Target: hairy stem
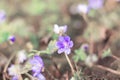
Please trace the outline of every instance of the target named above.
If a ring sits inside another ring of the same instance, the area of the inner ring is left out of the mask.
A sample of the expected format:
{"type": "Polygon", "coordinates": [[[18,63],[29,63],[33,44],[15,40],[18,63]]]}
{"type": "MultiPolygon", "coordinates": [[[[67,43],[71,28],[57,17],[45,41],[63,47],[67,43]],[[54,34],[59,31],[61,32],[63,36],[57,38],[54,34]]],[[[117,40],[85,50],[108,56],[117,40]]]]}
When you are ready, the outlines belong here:
{"type": "Polygon", "coordinates": [[[71,69],[73,76],[75,72],[72,64],[67,54],[64,53],[67,60],[71,69]]]}

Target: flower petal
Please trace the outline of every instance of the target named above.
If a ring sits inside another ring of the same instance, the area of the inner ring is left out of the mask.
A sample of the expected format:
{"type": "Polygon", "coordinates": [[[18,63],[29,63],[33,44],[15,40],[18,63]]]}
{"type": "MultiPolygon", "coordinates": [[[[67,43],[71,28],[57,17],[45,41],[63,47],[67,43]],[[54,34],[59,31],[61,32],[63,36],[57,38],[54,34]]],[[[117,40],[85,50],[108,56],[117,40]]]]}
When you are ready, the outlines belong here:
{"type": "Polygon", "coordinates": [[[67,43],[68,42],[70,41],[70,37],[69,36],[65,36],[64,39],[67,43]]]}
{"type": "Polygon", "coordinates": [[[59,49],[58,51],[58,55],[59,54],[64,52],[64,49],[59,49]]]}
{"type": "Polygon", "coordinates": [[[69,45],[70,48],[73,47],[73,41],[71,41],[70,40],[69,45]]]}
{"type": "Polygon", "coordinates": [[[60,30],[59,32],[59,27],[56,23],[54,26],[54,32],[58,34],[59,34],[60,30]]]}
{"type": "Polygon", "coordinates": [[[44,74],[43,76],[40,72],[39,75],[35,76],[39,79],[37,80],[46,80],[44,76],[44,74]]]}
{"type": "Polygon", "coordinates": [[[67,55],[71,53],[71,48],[70,50],[69,48],[65,50],[65,52],[67,55]]]}

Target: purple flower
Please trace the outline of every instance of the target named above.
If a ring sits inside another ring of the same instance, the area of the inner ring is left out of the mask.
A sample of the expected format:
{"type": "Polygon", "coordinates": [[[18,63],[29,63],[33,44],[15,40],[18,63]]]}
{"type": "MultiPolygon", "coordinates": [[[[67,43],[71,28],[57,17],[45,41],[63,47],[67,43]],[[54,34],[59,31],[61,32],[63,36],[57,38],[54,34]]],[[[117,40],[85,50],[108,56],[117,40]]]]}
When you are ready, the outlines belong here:
{"type": "Polygon", "coordinates": [[[35,55],[31,60],[30,58],[30,63],[32,66],[32,70],[34,78],[35,77],[39,75],[40,73],[41,75],[42,70],[44,66],[44,65],[43,61],[41,57],[37,55],[35,55]]]}
{"type": "Polygon", "coordinates": [[[58,52],[59,54],[65,52],[66,54],[70,54],[71,53],[71,49],[73,46],[73,41],[71,41],[69,36],[60,36],[56,44],[56,45],[58,48],[58,52]]]}
{"type": "Polygon", "coordinates": [[[0,23],[4,21],[6,17],[6,14],[4,10],[0,10],[0,23]]]}
{"type": "Polygon", "coordinates": [[[87,51],[89,49],[89,45],[87,44],[82,44],[81,48],[85,51],[87,51]]]}
{"type": "Polygon", "coordinates": [[[13,75],[12,80],[18,80],[18,76],[14,76],[13,75]]]}
{"type": "Polygon", "coordinates": [[[88,0],[88,6],[93,9],[98,9],[103,7],[104,0],[88,0]]]}
{"type": "Polygon", "coordinates": [[[11,37],[10,35],[8,39],[10,40],[10,42],[14,43],[16,39],[15,40],[15,36],[12,35],[11,37]]]}

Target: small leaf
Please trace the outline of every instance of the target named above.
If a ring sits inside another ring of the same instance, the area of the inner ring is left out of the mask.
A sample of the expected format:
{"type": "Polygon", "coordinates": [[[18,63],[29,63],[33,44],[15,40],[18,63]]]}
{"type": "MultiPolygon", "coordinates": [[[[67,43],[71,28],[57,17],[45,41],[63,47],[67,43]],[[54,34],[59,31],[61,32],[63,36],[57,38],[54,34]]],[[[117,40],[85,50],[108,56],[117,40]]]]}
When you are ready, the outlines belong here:
{"type": "Polygon", "coordinates": [[[102,55],[102,58],[104,58],[111,55],[111,51],[110,48],[106,50],[105,50],[102,55]]]}
{"type": "Polygon", "coordinates": [[[79,48],[81,49],[75,50],[75,51],[76,56],[75,54],[74,59],[77,63],[79,59],[80,60],[84,61],[87,57],[87,56],[83,49],[79,48]]]}
{"type": "Polygon", "coordinates": [[[57,49],[56,44],[56,40],[54,40],[50,41],[50,43],[48,45],[47,50],[48,54],[50,54],[56,51],[57,49]]]}

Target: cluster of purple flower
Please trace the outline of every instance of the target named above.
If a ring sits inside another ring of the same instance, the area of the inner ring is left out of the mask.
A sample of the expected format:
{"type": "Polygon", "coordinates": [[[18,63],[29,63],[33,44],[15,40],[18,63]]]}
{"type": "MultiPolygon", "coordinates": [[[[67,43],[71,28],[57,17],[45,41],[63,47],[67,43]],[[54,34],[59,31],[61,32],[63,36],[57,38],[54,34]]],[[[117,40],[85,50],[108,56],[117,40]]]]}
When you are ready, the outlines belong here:
{"type": "MultiPolygon", "coordinates": [[[[41,73],[44,67],[44,65],[43,61],[41,57],[37,55],[36,55],[32,57],[29,61],[31,65],[31,69],[33,73],[33,77],[35,77],[39,80],[47,80],[45,78],[41,73]]],[[[11,80],[19,80],[20,71],[20,67],[17,65],[11,65],[8,69],[8,74],[13,77],[12,78],[11,80]]]]}
{"type": "Polygon", "coordinates": [[[81,13],[85,13],[85,14],[89,12],[91,8],[92,9],[96,9],[94,10],[102,8],[104,3],[104,0],[88,0],[88,5],[84,4],[79,4],[77,8],[77,11],[81,13]]]}
{"type": "MultiPolygon", "coordinates": [[[[58,47],[58,52],[59,54],[64,52],[64,53],[68,55],[69,54],[71,53],[71,49],[73,46],[73,41],[71,41],[70,37],[63,34],[67,31],[67,26],[66,25],[64,26],[58,27],[60,26],[56,25],[54,27],[54,32],[60,35],[58,41],[56,43],[57,49],[58,47]]],[[[32,57],[29,61],[31,65],[31,69],[33,73],[33,77],[37,78],[39,80],[46,80],[44,76],[42,75],[42,71],[44,67],[44,65],[43,61],[41,57],[37,55],[36,55],[32,57]]],[[[8,69],[8,73],[11,77],[12,75],[12,80],[18,80],[19,78],[20,72],[20,70],[19,66],[13,65],[11,65],[8,69]]],[[[9,39],[10,41],[14,42],[15,41],[15,37],[14,36],[10,36],[9,39]]],[[[22,61],[20,58],[21,63],[22,62],[27,58],[25,56],[21,54],[21,56],[23,57],[22,61]]],[[[24,52],[23,50],[22,52],[24,52]]],[[[21,53],[20,51],[19,53],[21,53]]]]}
{"type": "Polygon", "coordinates": [[[58,52],[59,54],[64,52],[64,53],[68,55],[69,54],[71,53],[71,49],[73,46],[73,41],[71,41],[69,36],[64,36],[64,34],[67,30],[67,26],[65,25],[66,26],[62,26],[58,27],[60,26],[56,25],[54,27],[54,32],[60,35],[58,40],[56,44],[57,48],[58,48],[58,52]],[[57,26],[57,29],[56,27],[57,26]]]}

